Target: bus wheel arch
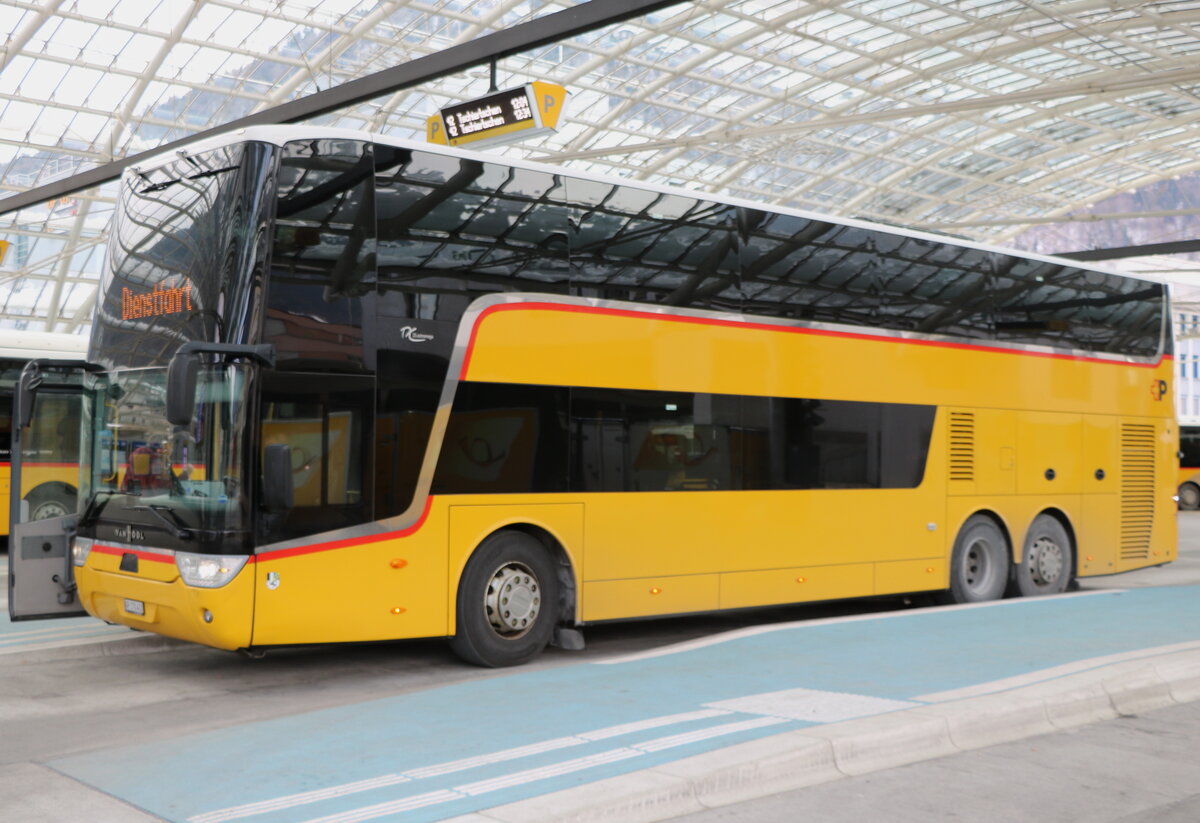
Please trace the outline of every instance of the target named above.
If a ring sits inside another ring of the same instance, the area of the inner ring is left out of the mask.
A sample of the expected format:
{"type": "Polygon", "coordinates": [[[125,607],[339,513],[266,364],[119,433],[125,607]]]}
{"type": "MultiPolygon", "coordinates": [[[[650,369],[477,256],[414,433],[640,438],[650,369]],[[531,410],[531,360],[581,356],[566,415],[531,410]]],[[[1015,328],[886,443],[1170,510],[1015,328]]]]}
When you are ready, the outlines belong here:
{"type": "Polygon", "coordinates": [[[938,602],[953,604],[989,601],[1003,597],[1009,581],[1012,552],[1012,539],[1001,518],[988,510],[980,510],[969,516],[961,525],[955,539],[950,558],[950,587],[937,595],[938,602]]]}
{"type": "Polygon", "coordinates": [[[1012,592],[1021,596],[1040,596],[1059,593],[1069,590],[1076,579],[1077,543],[1076,535],[1069,518],[1059,509],[1049,508],[1036,515],[1027,530],[1023,541],[1020,561],[1013,566],[1012,592]]]}
{"type": "Polygon", "coordinates": [[[1190,511],[1200,509],[1200,486],[1191,481],[1186,481],[1178,487],[1178,506],[1180,510],[1190,511]]]}
{"type": "Polygon", "coordinates": [[[61,481],[48,481],[37,486],[26,495],[24,499],[28,504],[28,520],[32,521],[64,516],[76,512],[77,490],[69,484],[61,481]]]}
{"type": "Polygon", "coordinates": [[[528,662],[548,645],[568,606],[573,620],[574,582],[566,553],[553,537],[539,528],[523,524],[507,526],[493,532],[480,542],[467,560],[460,578],[455,604],[456,632],[450,640],[451,649],[466,662],[485,667],[506,667],[528,662]]]}

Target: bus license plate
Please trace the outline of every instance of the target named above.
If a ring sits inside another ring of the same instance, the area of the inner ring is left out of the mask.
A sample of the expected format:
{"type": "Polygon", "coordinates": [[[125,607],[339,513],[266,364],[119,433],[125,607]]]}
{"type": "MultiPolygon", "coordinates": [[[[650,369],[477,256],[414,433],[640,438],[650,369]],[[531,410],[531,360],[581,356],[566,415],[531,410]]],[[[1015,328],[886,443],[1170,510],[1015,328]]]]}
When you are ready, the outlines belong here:
{"type": "Polygon", "coordinates": [[[145,606],[144,602],[126,598],[124,601],[124,608],[126,612],[133,615],[144,616],[145,612],[145,606]]]}

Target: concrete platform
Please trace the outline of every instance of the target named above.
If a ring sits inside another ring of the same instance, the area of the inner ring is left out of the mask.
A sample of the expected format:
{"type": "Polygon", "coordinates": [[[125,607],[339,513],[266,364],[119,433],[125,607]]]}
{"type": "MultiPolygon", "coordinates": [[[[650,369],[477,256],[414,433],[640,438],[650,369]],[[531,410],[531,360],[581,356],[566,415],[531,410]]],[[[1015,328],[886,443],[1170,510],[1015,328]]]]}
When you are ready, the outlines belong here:
{"type": "Polygon", "coordinates": [[[153,819],[206,823],[230,820],[324,823],[376,820],[484,822],[488,821],[661,820],[758,797],[1200,699],[1200,586],[1100,592],[759,626],[644,653],[570,661],[554,667],[489,674],[469,681],[129,746],[104,746],[44,763],[53,771],[120,803],[130,823],[153,819]]]}

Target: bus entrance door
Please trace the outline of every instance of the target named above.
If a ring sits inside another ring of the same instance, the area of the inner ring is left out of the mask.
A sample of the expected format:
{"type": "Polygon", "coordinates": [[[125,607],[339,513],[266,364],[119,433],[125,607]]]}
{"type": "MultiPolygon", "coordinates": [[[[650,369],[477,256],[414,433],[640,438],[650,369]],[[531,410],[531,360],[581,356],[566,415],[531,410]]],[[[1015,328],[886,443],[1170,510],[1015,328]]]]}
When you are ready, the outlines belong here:
{"type": "Polygon", "coordinates": [[[40,360],[30,362],[22,372],[14,398],[11,465],[8,597],[9,615],[12,620],[64,617],[85,614],[75,591],[69,543],[77,521],[76,509],[83,400],[82,373],[79,362],[40,360]]]}

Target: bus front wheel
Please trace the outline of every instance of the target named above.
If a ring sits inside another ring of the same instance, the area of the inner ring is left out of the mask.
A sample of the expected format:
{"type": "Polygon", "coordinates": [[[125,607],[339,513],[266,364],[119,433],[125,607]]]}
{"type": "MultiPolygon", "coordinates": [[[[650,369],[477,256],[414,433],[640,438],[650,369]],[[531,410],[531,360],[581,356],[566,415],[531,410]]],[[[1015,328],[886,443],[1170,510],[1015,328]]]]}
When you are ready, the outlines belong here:
{"type": "Polygon", "coordinates": [[[942,593],[938,600],[945,603],[964,603],[988,601],[1001,598],[1007,585],[1009,570],[1009,555],[1008,542],[1001,530],[991,518],[983,515],[973,515],[964,523],[956,539],[952,555],[950,589],[942,593]]]}
{"type": "Polygon", "coordinates": [[[73,491],[66,487],[61,488],[47,484],[30,492],[26,499],[29,507],[28,519],[32,521],[61,517],[75,512],[76,500],[73,491]]]}
{"type": "Polygon", "coordinates": [[[1017,590],[1021,596],[1037,596],[1060,593],[1066,591],[1074,574],[1074,554],[1071,540],[1066,530],[1059,520],[1047,514],[1041,514],[1035,518],[1025,539],[1021,563],[1014,567],[1014,574],[1017,590]]]}
{"type": "Polygon", "coordinates": [[[1178,490],[1178,505],[1181,510],[1191,511],[1200,509],[1200,487],[1193,483],[1188,482],[1181,485],[1178,490]]]}
{"type": "Polygon", "coordinates": [[[456,607],[457,630],[450,642],[452,650],[466,662],[485,667],[504,667],[525,663],[541,652],[551,639],[556,619],[558,600],[558,584],[554,565],[547,551],[535,538],[518,531],[500,531],[483,541],[468,562],[460,582],[456,607]]]}

